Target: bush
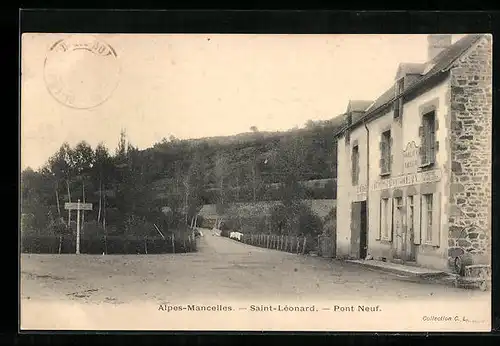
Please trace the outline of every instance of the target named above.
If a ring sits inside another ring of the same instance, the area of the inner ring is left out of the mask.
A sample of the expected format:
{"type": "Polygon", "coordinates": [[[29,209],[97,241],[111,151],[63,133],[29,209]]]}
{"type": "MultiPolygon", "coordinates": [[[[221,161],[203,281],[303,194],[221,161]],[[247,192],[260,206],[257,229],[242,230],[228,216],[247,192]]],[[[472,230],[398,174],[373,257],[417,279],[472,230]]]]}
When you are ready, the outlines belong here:
{"type": "Polygon", "coordinates": [[[271,227],[272,233],[279,234],[297,234],[315,236],[322,233],[323,226],[323,222],[320,217],[313,212],[310,207],[304,204],[285,206],[282,204],[274,206],[271,211],[271,227]]]}
{"type": "Polygon", "coordinates": [[[323,229],[323,222],[320,217],[316,214],[307,206],[302,205],[300,209],[299,218],[299,228],[301,233],[305,235],[309,235],[315,237],[322,233],[323,229]]]}
{"type": "MultiPolygon", "coordinates": [[[[115,236],[85,236],[80,239],[80,252],[86,254],[147,254],[152,254],[173,253],[172,240],[172,235],[165,238],[159,237],[115,236]]],[[[59,245],[61,245],[61,253],[72,254],[76,252],[76,237],[72,235],[64,235],[60,238],[58,235],[46,236],[23,236],[21,243],[21,248],[23,253],[59,253],[59,245]]],[[[190,241],[186,236],[174,238],[175,253],[196,251],[196,242],[190,241]]]]}

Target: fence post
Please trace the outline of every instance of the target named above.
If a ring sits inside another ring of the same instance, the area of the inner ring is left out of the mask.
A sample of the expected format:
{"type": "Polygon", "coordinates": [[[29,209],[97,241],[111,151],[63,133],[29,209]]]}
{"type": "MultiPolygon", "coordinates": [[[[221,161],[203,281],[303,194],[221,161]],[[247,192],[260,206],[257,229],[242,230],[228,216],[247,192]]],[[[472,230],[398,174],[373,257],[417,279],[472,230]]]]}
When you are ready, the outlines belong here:
{"type": "Polygon", "coordinates": [[[148,254],[147,247],[147,237],[144,238],[145,253],[146,254],[148,254]]]}
{"type": "Polygon", "coordinates": [[[283,251],[284,239],[284,235],[282,235],[281,238],[281,243],[280,247],[281,251],[283,251]]]}
{"type": "Polygon", "coordinates": [[[299,238],[300,237],[296,236],[296,254],[300,253],[299,252],[299,238]]]}
{"type": "Polygon", "coordinates": [[[303,256],[305,253],[306,243],[307,239],[308,238],[304,237],[303,247],[302,252],[303,256]]]}
{"type": "Polygon", "coordinates": [[[171,242],[172,242],[173,252],[175,255],[175,242],[174,233],[172,233],[171,242]]]}
{"type": "Polygon", "coordinates": [[[267,248],[271,247],[270,246],[270,235],[267,235],[267,248]]]}

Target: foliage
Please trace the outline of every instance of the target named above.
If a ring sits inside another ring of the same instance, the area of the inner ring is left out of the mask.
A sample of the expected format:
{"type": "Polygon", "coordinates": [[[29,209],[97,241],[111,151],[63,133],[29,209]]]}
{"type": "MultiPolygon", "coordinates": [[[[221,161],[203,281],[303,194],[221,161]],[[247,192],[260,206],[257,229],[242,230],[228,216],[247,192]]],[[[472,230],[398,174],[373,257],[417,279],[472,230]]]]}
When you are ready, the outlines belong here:
{"type": "MultiPolygon", "coordinates": [[[[121,235],[149,235],[158,233],[154,225],[166,232],[185,229],[196,216],[203,204],[215,203],[220,214],[225,213],[232,202],[272,200],[282,200],[290,215],[298,215],[300,198],[332,198],[335,192],[334,181],[318,187],[302,186],[300,182],[305,180],[335,178],[336,154],[336,144],[333,135],[339,124],[334,122],[309,122],[307,129],[297,129],[285,132],[264,132],[254,128],[248,133],[233,136],[186,140],[178,139],[172,136],[145,150],[140,150],[129,141],[125,131],[121,132],[116,149],[111,153],[102,142],[93,149],[89,144],[83,141],[72,147],[66,142],[50,157],[42,168],[36,171],[29,168],[21,173],[21,185],[22,232],[38,234],[73,234],[75,230],[76,212],[63,209],[66,202],[84,201],[93,205],[93,210],[85,212],[82,219],[85,223],[84,231],[90,234],[121,235]],[[166,214],[161,212],[161,207],[167,207],[171,210],[166,214]]],[[[300,223],[297,218],[295,227],[287,224],[289,232],[296,232],[300,223]]]]}
{"type": "MultiPolygon", "coordinates": [[[[171,253],[175,251],[175,253],[188,252],[196,251],[196,242],[191,238],[174,238],[173,243],[171,235],[164,239],[158,236],[152,237],[126,236],[90,236],[82,237],[80,247],[81,253],[88,254],[136,254],[171,253]]],[[[60,237],[53,235],[27,235],[22,237],[21,242],[21,249],[23,253],[59,253],[60,237]]],[[[75,236],[63,236],[61,244],[61,253],[75,253],[76,247],[76,240],[75,236]]]]}
{"type": "Polygon", "coordinates": [[[295,203],[288,205],[280,204],[272,208],[270,219],[272,233],[280,235],[284,234],[287,235],[304,235],[317,236],[323,231],[323,222],[319,216],[312,211],[310,207],[302,203],[295,203]]]}

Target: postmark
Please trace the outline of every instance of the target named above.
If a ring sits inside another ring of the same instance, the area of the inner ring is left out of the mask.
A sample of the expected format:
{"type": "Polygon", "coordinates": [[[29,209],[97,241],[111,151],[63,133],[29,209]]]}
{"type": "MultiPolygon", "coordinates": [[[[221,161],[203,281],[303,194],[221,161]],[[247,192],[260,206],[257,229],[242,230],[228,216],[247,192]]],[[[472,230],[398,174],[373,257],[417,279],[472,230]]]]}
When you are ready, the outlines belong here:
{"type": "Polygon", "coordinates": [[[82,109],[94,108],[104,103],[112,95],[119,83],[121,69],[117,53],[113,47],[99,38],[89,35],[75,35],[56,41],[49,49],[44,64],[44,79],[48,92],[60,103],[71,108],[82,109]]]}

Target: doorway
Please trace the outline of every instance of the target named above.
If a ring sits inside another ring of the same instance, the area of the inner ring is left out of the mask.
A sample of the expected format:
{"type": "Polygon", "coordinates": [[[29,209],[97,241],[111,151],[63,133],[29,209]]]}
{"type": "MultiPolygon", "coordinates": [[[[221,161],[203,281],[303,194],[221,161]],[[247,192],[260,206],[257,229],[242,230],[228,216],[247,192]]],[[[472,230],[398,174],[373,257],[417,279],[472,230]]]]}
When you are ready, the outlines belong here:
{"type": "Polygon", "coordinates": [[[367,254],[367,216],[366,214],[367,210],[366,201],[360,201],[358,202],[353,202],[351,206],[351,246],[350,257],[358,259],[362,259],[366,258],[367,254]]]}
{"type": "Polygon", "coordinates": [[[394,242],[395,250],[394,254],[394,258],[400,260],[404,260],[405,248],[404,250],[405,244],[405,232],[403,229],[403,212],[402,197],[395,197],[394,200],[394,242]]]}
{"type": "Polygon", "coordinates": [[[366,214],[367,205],[366,201],[362,201],[361,203],[360,201],[361,207],[361,214],[360,235],[360,257],[361,259],[365,259],[367,255],[367,212],[366,214]]]}
{"type": "Polygon", "coordinates": [[[405,241],[405,260],[413,263],[416,259],[416,254],[415,256],[416,251],[415,240],[415,207],[414,196],[408,196],[407,201],[407,213],[405,241]]]}

